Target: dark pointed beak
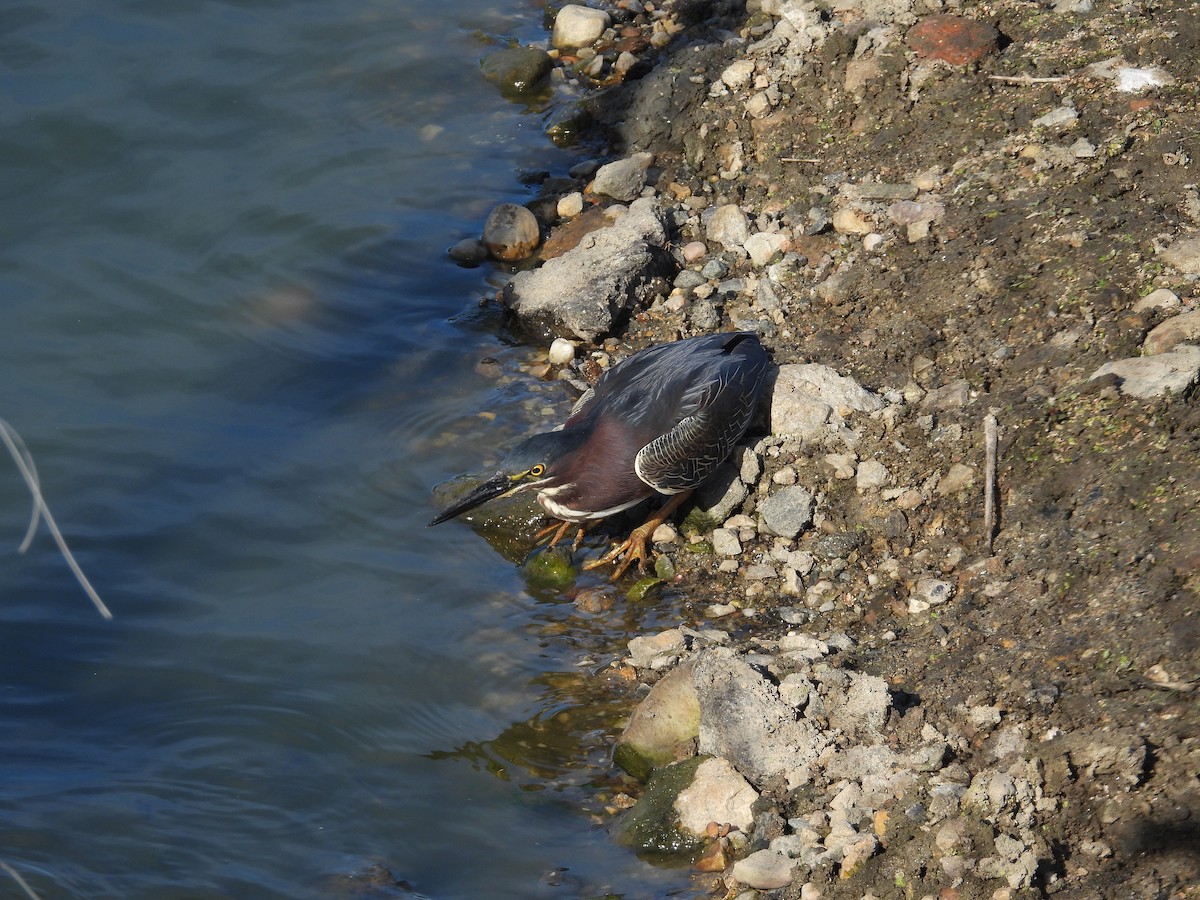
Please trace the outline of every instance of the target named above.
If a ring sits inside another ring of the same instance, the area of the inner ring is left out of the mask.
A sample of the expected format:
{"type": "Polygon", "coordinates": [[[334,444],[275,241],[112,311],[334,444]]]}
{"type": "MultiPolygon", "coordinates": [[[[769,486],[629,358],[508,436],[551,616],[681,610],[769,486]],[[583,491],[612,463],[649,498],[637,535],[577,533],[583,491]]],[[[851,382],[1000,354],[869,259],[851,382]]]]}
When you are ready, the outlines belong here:
{"type": "Polygon", "coordinates": [[[513,481],[503,473],[498,473],[476,487],[457,501],[453,503],[429,522],[427,527],[435,526],[483,504],[508,492],[513,488],[513,481]]]}

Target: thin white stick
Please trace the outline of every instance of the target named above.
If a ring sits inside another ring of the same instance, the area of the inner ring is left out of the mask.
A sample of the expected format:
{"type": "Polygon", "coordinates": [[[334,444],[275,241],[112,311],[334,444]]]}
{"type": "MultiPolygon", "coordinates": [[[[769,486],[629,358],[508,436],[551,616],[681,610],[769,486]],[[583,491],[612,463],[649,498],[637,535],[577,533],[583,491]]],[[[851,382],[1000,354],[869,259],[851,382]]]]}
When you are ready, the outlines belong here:
{"type": "Polygon", "coordinates": [[[15,882],[22,888],[31,900],[40,900],[39,895],[34,891],[17,871],[5,861],[0,860],[0,868],[5,872],[12,877],[15,882]]]}
{"type": "Polygon", "coordinates": [[[67,545],[42,495],[37,474],[32,459],[19,435],[6,421],[0,418],[0,435],[33,497],[34,511],[29,532],[19,551],[24,553],[28,546],[39,516],[44,520],[65,560],[82,588],[105,619],[111,620],[113,616],[85,575],[67,545]]]}
{"type": "Polygon", "coordinates": [[[1071,80],[1071,76],[1036,77],[1027,75],[1017,76],[989,75],[990,80],[1016,84],[1049,84],[1060,83],[1071,80]]]}
{"type": "Polygon", "coordinates": [[[996,416],[989,412],[984,421],[986,465],[984,507],[985,544],[989,555],[992,555],[996,520],[995,515],[998,444],[998,422],[996,416]]]}

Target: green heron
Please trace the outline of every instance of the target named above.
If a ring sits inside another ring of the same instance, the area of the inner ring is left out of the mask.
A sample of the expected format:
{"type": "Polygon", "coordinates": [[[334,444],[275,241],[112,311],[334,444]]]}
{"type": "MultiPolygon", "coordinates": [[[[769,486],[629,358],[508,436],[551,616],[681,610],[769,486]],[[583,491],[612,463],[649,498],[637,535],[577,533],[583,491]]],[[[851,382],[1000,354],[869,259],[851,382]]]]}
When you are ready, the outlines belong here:
{"type": "Polygon", "coordinates": [[[618,578],[635,559],[643,567],[650,535],[726,457],[745,433],[755,413],[768,367],[768,357],[754,332],[735,332],[691,338],[642,350],[608,370],[576,403],[565,423],[556,430],[531,436],[509,451],[492,476],[428,523],[435,526],[497,497],[532,489],[545,513],[562,522],[543,533],[557,531],[550,545],[558,541],[572,524],[580,526],[576,546],[587,525],[633,507],[657,493],[671,498],[625,541],[586,568],[601,566],[626,554],[611,577],[618,578]]]}

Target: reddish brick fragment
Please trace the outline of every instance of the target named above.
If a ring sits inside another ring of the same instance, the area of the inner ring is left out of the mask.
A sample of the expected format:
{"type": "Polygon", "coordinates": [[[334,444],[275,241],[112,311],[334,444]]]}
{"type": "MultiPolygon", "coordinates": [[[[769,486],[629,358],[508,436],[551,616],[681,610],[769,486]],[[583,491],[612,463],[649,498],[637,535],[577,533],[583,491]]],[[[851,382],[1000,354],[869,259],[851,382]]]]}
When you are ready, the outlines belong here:
{"type": "Polygon", "coordinates": [[[909,46],[918,56],[942,60],[953,65],[967,65],[997,51],[999,46],[999,32],[991,25],[976,20],[950,15],[935,15],[922,20],[908,32],[906,39],[909,46]]]}

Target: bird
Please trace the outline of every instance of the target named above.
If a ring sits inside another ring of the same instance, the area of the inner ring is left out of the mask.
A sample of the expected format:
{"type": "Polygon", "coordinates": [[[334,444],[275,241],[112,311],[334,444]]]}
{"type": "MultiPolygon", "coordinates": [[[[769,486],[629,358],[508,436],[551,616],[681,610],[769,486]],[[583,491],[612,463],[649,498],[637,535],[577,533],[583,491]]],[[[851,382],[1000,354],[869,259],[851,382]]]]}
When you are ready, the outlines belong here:
{"type": "Polygon", "coordinates": [[[758,407],[770,361],[756,333],[740,331],[694,337],[645,348],[605,371],[574,405],[564,423],[552,431],[535,434],[515,445],[501,460],[496,472],[429,522],[431,528],[494,499],[532,490],[545,513],[559,523],[544,530],[539,537],[555,531],[552,547],[572,525],[579,527],[576,549],[587,526],[632,508],[658,494],[667,501],[626,539],[601,558],[585,566],[588,570],[620,560],[611,577],[615,582],[634,561],[643,570],[650,536],[729,455],[748,429],[758,407]]]}

